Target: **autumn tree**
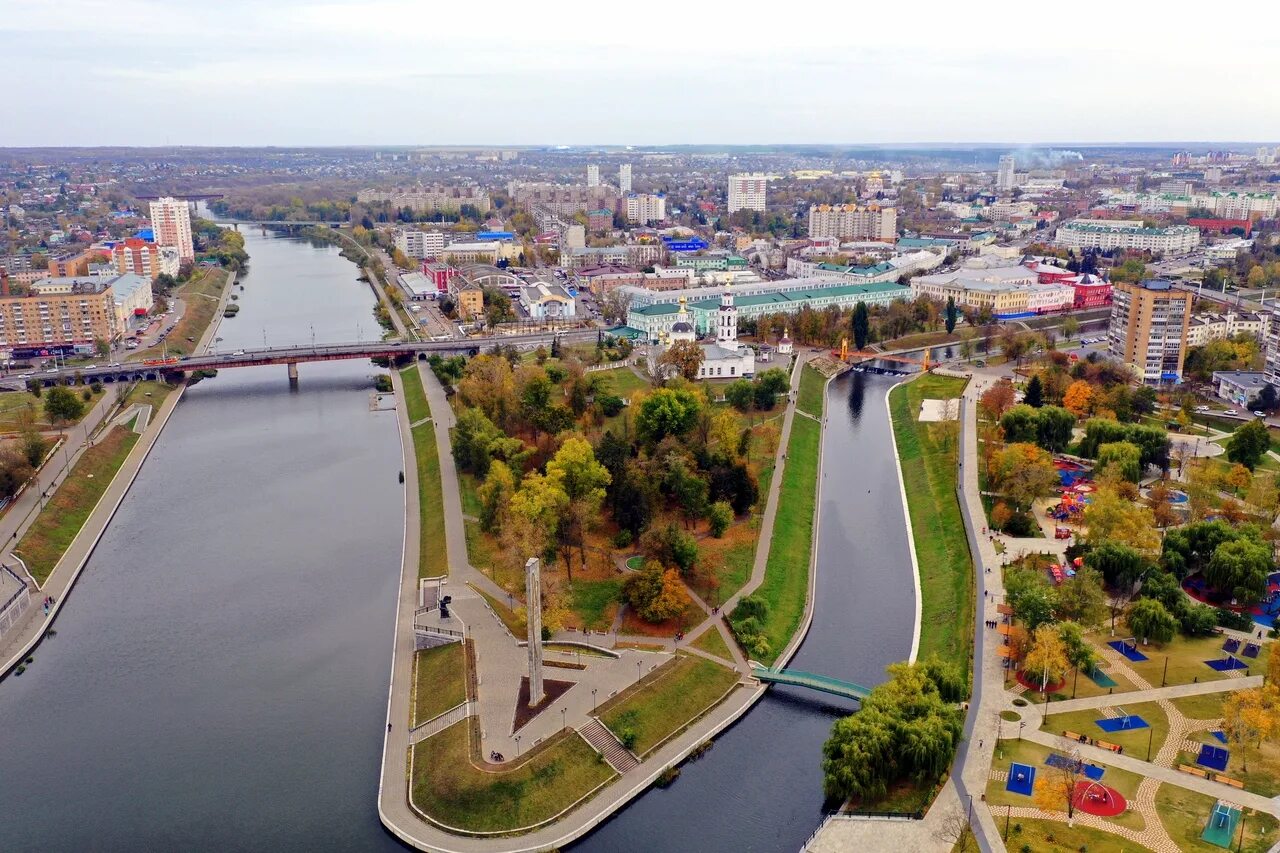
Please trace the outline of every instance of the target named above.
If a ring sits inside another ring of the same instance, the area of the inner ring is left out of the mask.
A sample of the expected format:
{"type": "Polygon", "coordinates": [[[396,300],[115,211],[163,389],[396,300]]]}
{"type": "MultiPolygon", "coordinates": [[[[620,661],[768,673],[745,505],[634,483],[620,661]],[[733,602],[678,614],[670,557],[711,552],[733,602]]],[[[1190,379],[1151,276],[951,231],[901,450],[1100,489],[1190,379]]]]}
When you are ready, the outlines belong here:
{"type": "Polygon", "coordinates": [[[644,620],[653,623],[663,622],[680,615],[688,605],[689,598],[678,572],[673,568],[665,569],[657,560],[648,560],[640,571],[631,575],[624,584],[623,593],[629,603],[644,620]]]}
{"type": "Polygon", "coordinates": [[[1255,745],[1260,749],[1263,742],[1275,739],[1280,732],[1280,686],[1272,681],[1263,686],[1231,693],[1224,702],[1222,708],[1222,728],[1231,742],[1242,751],[1243,771],[1247,773],[1247,752],[1255,745]]]}
{"type": "Polygon", "coordinates": [[[1027,510],[1036,499],[1052,494],[1060,481],[1050,455],[1034,444],[1016,443],[1007,446],[994,456],[989,474],[994,485],[1021,510],[1027,510]]]}
{"type": "Polygon", "coordinates": [[[1045,766],[1037,777],[1033,790],[1033,800],[1036,806],[1044,811],[1055,812],[1066,811],[1068,826],[1073,826],[1076,784],[1084,777],[1084,765],[1082,761],[1069,759],[1052,766],[1045,766]]]}
{"type": "Polygon", "coordinates": [[[1078,417],[1082,417],[1089,412],[1093,395],[1093,389],[1089,382],[1078,380],[1068,386],[1063,398],[1063,407],[1070,411],[1078,417]]]}
{"type": "Polygon", "coordinates": [[[1066,646],[1063,642],[1057,626],[1049,622],[1036,628],[1032,636],[1031,646],[1023,661],[1023,669],[1028,679],[1039,684],[1042,691],[1050,684],[1059,682],[1064,678],[1070,667],[1066,646]]]}
{"type": "Polygon", "coordinates": [[[698,375],[705,358],[705,350],[694,341],[681,341],[673,342],[657,359],[658,364],[681,376],[690,381],[696,379],[698,375]]]}
{"type": "Polygon", "coordinates": [[[510,469],[503,461],[493,461],[490,465],[488,473],[484,481],[477,490],[477,495],[480,502],[480,510],[479,517],[481,528],[487,532],[497,534],[501,532],[503,518],[515,489],[514,479],[510,469]]]}
{"type": "MultiPolygon", "coordinates": [[[[585,531],[590,521],[598,516],[611,478],[609,471],[596,460],[592,446],[580,436],[572,436],[566,440],[546,467],[547,479],[558,483],[566,497],[563,518],[563,540],[567,546],[575,544],[579,547],[580,565],[586,569],[585,531]]],[[[571,567],[567,573],[572,580],[571,567]]],[[[566,566],[570,562],[566,552],[566,566]]]]}
{"type": "Polygon", "coordinates": [[[1115,490],[1104,486],[1096,489],[1082,517],[1087,528],[1088,541],[1095,546],[1105,542],[1111,542],[1128,546],[1139,552],[1153,553],[1159,549],[1160,539],[1150,508],[1121,499],[1115,490]]]}
{"type": "Polygon", "coordinates": [[[1015,392],[1011,383],[1001,381],[992,386],[982,393],[979,399],[979,405],[987,417],[993,419],[1000,419],[1015,403],[1015,392]]]}

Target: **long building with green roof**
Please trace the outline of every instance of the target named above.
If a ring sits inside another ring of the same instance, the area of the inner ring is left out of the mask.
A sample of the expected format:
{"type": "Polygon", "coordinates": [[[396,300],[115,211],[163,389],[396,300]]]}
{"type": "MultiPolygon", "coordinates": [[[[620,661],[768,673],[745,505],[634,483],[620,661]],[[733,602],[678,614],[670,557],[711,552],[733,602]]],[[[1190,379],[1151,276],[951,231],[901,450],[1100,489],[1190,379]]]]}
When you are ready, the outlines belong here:
{"type": "MultiPolygon", "coordinates": [[[[819,311],[830,307],[851,308],[861,301],[870,305],[885,305],[897,299],[910,299],[911,288],[892,282],[856,284],[736,295],[734,301],[740,321],[753,320],[768,314],[796,314],[806,307],[819,311]]],[[[655,341],[669,332],[679,310],[678,303],[665,302],[645,305],[633,305],[628,312],[627,326],[640,331],[646,339],[655,341]]],[[[688,312],[698,334],[705,334],[715,329],[715,319],[719,311],[720,299],[718,292],[708,288],[708,298],[687,303],[688,312]]]]}

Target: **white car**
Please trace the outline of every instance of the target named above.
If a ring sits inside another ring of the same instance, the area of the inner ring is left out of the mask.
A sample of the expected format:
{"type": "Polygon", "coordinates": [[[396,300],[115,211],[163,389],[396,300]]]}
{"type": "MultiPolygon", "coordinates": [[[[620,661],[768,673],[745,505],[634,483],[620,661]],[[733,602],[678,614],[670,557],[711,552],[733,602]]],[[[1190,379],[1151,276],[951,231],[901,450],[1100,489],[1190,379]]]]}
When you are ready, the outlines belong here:
{"type": "Polygon", "coordinates": [[[1224,415],[1229,416],[1239,416],[1239,412],[1233,409],[1230,409],[1223,412],[1224,415]]]}

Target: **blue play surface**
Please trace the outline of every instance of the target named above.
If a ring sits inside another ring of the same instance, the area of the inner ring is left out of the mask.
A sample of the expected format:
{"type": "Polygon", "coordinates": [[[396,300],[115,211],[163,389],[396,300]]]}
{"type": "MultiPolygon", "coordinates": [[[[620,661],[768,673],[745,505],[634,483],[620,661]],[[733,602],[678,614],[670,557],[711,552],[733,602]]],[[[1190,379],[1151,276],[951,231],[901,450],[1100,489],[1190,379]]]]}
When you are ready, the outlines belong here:
{"type": "Polygon", "coordinates": [[[1105,773],[1104,768],[1072,759],[1059,753],[1052,753],[1045,759],[1045,764],[1052,767],[1061,767],[1065,768],[1079,766],[1086,777],[1093,781],[1099,781],[1105,773]]]}
{"type": "Polygon", "coordinates": [[[1127,715],[1119,717],[1099,719],[1095,723],[1105,732],[1112,733],[1114,732],[1147,728],[1149,724],[1141,717],[1136,715],[1127,715]]]}
{"type": "Polygon", "coordinates": [[[1013,763],[1010,768],[1006,787],[1007,791],[1027,796],[1032,794],[1036,772],[1035,768],[1029,765],[1013,763]]]}
{"type": "Polygon", "coordinates": [[[1221,672],[1242,669],[1246,669],[1247,665],[1238,659],[1228,654],[1225,659],[1206,661],[1205,663],[1214,670],[1221,672]]]}
{"type": "Polygon", "coordinates": [[[1220,730],[1211,732],[1212,736],[1224,744],[1228,743],[1226,733],[1220,730]]]}
{"type": "Polygon", "coordinates": [[[1226,770],[1230,752],[1225,747],[1203,744],[1196,762],[1201,765],[1220,772],[1226,770]]]}
{"type": "Polygon", "coordinates": [[[1096,666],[1085,674],[1098,686],[1104,688],[1108,688],[1118,686],[1117,682],[1096,666]]]}
{"type": "Polygon", "coordinates": [[[1133,646],[1127,645],[1122,641],[1116,640],[1108,643],[1109,646],[1121,654],[1129,660],[1135,662],[1142,662],[1148,660],[1147,656],[1136,650],[1133,646]]]}
{"type": "Polygon", "coordinates": [[[1260,652],[1260,645],[1251,642],[1246,644],[1243,650],[1242,655],[1249,658],[1257,658],[1260,652]]]}

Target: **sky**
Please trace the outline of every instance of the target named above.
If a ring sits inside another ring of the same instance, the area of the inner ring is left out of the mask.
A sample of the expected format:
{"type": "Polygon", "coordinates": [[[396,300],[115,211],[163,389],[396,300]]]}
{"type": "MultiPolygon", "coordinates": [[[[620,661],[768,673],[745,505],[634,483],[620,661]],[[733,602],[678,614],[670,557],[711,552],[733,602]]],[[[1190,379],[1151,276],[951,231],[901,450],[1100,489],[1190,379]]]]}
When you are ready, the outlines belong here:
{"type": "Polygon", "coordinates": [[[799,4],[688,2],[621,3],[616,0],[458,3],[427,0],[0,0],[0,76],[10,94],[0,115],[0,146],[189,145],[707,144],[1005,142],[1280,141],[1280,2],[1245,0],[1220,17],[1184,0],[1154,3],[1119,0],[1037,4],[919,0],[900,6],[821,0],[799,4]]]}

